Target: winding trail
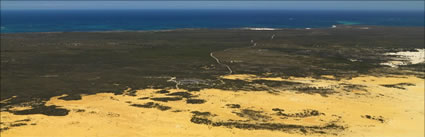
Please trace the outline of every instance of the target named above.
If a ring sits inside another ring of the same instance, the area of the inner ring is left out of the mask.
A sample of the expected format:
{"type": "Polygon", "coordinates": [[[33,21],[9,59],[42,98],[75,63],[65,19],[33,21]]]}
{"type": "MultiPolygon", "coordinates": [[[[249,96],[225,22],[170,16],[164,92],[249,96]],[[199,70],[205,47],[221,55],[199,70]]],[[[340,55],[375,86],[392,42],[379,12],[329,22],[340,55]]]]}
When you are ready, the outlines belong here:
{"type": "Polygon", "coordinates": [[[171,82],[172,82],[176,83],[175,87],[177,88],[175,89],[179,89],[180,82],[176,80],[176,77],[172,77],[168,80],[166,81],[171,82]]]}
{"type": "MultiPolygon", "coordinates": [[[[229,74],[228,72],[229,75],[233,73],[232,67],[231,69],[230,66],[226,64],[220,62],[220,58],[219,60],[215,55],[214,57],[214,52],[211,52],[210,54],[211,58],[213,58],[217,63],[218,64],[219,64],[226,67],[227,69],[228,71],[229,69],[229,74]]],[[[247,48],[252,48],[256,46],[257,46],[257,42],[254,42],[254,40],[251,40],[251,44],[253,44],[247,48]]],[[[270,39],[271,40],[273,40],[276,35],[274,34],[273,34],[270,39]]],[[[178,85],[180,83],[177,83],[178,82],[174,80],[173,82],[175,81],[177,84],[176,83],[176,87],[178,90],[178,85]]],[[[229,48],[222,51],[227,51],[233,48],[229,48]]]]}
{"type": "Polygon", "coordinates": [[[257,44],[257,43],[253,43],[253,45],[248,48],[252,48],[258,45],[257,44]]]}
{"type": "Polygon", "coordinates": [[[217,63],[224,66],[228,69],[229,73],[227,74],[232,74],[233,72],[231,68],[229,68],[231,67],[226,64],[221,63],[219,59],[212,54],[215,52],[211,52],[210,55],[213,59],[215,59],[217,63]]]}
{"type": "MultiPolygon", "coordinates": [[[[214,57],[214,52],[210,52],[210,57],[214,59],[217,63],[218,64],[226,67],[228,71],[228,75],[233,74],[233,71],[229,65],[222,63],[221,62],[215,55],[214,57]]],[[[171,82],[172,82],[176,84],[175,87],[177,89],[179,89],[179,85],[181,84],[177,79],[176,77],[172,77],[168,80],[166,81],[171,82]]],[[[251,40],[250,43],[251,45],[247,47],[244,48],[253,48],[257,46],[257,42],[254,42],[254,40],[251,40]]],[[[276,35],[274,33],[271,37],[271,40],[273,40],[276,35]]],[[[222,51],[227,51],[231,49],[234,49],[232,48],[227,48],[229,49],[225,49],[222,51]]],[[[219,51],[214,51],[217,52],[219,51]]],[[[223,80],[222,82],[224,83],[223,80]]]]}
{"type": "MultiPolygon", "coordinates": [[[[227,68],[229,72],[228,73],[229,75],[233,73],[233,71],[230,67],[229,65],[222,63],[220,61],[215,55],[214,57],[214,52],[210,52],[210,57],[214,59],[215,61],[216,59],[217,64],[219,64],[226,67],[227,68]]],[[[252,45],[246,48],[252,48],[257,46],[257,44],[258,43],[254,42],[254,40],[251,40],[250,42],[252,45]]],[[[179,83],[174,79],[173,83],[174,82],[176,83],[176,87],[178,90],[178,85],[179,83]]],[[[273,40],[276,35],[274,34],[272,35],[270,40],[273,40]]],[[[233,48],[229,48],[222,51],[227,51],[233,48]]],[[[170,80],[171,82],[171,79],[170,80]]]]}

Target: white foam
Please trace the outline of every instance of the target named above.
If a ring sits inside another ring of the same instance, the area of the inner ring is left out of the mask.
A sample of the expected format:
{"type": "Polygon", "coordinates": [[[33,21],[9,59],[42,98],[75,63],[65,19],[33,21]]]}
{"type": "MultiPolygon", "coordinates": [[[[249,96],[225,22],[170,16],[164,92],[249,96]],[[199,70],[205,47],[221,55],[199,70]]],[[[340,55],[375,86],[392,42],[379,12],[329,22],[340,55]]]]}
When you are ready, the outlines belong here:
{"type": "Polygon", "coordinates": [[[277,30],[279,29],[271,28],[244,28],[242,29],[251,30],[277,30]]]}

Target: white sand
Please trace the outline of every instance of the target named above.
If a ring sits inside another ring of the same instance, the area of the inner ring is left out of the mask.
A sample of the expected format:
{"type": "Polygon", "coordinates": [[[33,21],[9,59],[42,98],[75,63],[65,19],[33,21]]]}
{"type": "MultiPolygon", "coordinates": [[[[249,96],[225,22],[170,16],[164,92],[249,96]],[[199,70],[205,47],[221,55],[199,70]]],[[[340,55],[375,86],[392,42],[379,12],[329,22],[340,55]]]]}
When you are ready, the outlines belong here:
{"type": "Polygon", "coordinates": [[[393,67],[397,67],[401,65],[406,65],[424,63],[425,61],[425,49],[416,49],[419,51],[413,51],[415,52],[410,51],[406,51],[391,53],[386,53],[383,55],[394,56],[398,56],[394,58],[394,60],[388,62],[382,63],[381,64],[381,65],[385,65],[393,67]]]}

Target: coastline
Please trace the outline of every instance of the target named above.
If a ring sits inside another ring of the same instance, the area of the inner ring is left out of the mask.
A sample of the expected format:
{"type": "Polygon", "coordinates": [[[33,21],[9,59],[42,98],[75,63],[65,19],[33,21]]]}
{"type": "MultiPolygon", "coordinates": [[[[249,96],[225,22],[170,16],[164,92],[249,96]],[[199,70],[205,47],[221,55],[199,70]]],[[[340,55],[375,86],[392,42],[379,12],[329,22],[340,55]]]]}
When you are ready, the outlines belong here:
{"type": "Polygon", "coordinates": [[[340,29],[360,29],[366,30],[370,28],[416,28],[421,29],[425,28],[425,26],[396,26],[374,25],[356,25],[358,24],[350,25],[340,24],[336,24],[334,25],[338,28],[333,28],[333,26],[325,27],[317,27],[295,28],[282,28],[260,27],[251,27],[229,28],[182,28],[170,29],[148,30],[116,30],[94,31],[62,31],[40,32],[9,32],[3,33],[5,32],[0,32],[0,35],[5,34],[33,34],[64,33],[80,33],[84,32],[91,33],[114,33],[135,32],[162,32],[181,31],[202,30],[237,30],[258,31],[270,31],[291,30],[313,30],[340,29]]]}
{"type": "Polygon", "coordinates": [[[118,136],[140,135],[155,136],[235,136],[390,136],[417,136],[423,134],[423,118],[424,76],[422,60],[417,60],[424,54],[423,45],[423,29],[384,27],[344,26],[331,29],[291,29],[273,30],[261,28],[248,29],[203,29],[167,31],[163,33],[139,32],[83,32],[12,34],[2,35],[2,89],[1,110],[2,120],[0,133],[5,136],[23,136],[27,135],[50,136],[105,136],[109,135],[118,136]],[[401,60],[398,67],[385,66],[386,62],[393,63],[401,60]],[[47,129],[56,132],[40,132],[47,129]],[[112,130],[104,132],[105,127],[112,130]]]}

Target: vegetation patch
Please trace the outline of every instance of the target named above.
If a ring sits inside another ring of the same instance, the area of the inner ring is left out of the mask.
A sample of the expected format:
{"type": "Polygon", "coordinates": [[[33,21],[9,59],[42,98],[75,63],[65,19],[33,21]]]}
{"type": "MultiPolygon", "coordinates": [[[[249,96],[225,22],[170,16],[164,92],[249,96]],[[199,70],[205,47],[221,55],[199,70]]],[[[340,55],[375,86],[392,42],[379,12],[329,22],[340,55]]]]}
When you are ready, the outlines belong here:
{"type": "Polygon", "coordinates": [[[138,98],[138,100],[145,100],[150,98],[148,97],[140,97],[142,98],[138,98]]]}
{"type": "Polygon", "coordinates": [[[301,111],[303,112],[291,113],[287,113],[283,112],[286,110],[283,109],[275,108],[271,109],[277,113],[275,114],[279,116],[292,117],[297,117],[301,118],[310,117],[314,116],[325,115],[325,114],[318,111],[319,110],[308,109],[301,111]]]}
{"type": "Polygon", "coordinates": [[[214,114],[209,113],[211,112],[205,112],[195,111],[190,112],[192,113],[196,116],[206,116],[204,117],[213,116],[217,116],[214,114]]]}
{"type": "Polygon", "coordinates": [[[158,109],[162,111],[165,111],[171,109],[171,107],[162,105],[157,103],[152,102],[148,102],[144,104],[131,104],[130,106],[145,108],[154,108],[158,109]]]}
{"type": "Polygon", "coordinates": [[[71,95],[67,95],[63,97],[58,98],[58,99],[67,100],[81,100],[82,99],[81,95],[77,94],[73,94],[71,95]]]}
{"type": "Polygon", "coordinates": [[[381,116],[375,116],[367,115],[363,115],[360,117],[372,120],[378,121],[382,123],[385,123],[385,119],[381,116]]]}
{"type": "Polygon", "coordinates": [[[326,97],[330,94],[332,94],[336,93],[333,89],[324,87],[297,87],[292,90],[295,90],[300,93],[313,94],[319,94],[324,97],[326,97]]]}
{"type": "Polygon", "coordinates": [[[180,97],[153,97],[155,98],[150,98],[151,100],[164,102],[173,101],[178,101],[183,99],[180,97]]]}
{"type": "Polygon", "coordinates": [[[16,127],[28,125],[25,123],[13,123],[15,124],[10,124],[10,127],[16,127]]]}
{"type": "Polygon", "coordinates": [[[352,92],[354,90],[364,91],[367,92],[366,87],[368,86],[356,84],[348,84],[344,83],[339,85],[343,86],[343,90],[348,92],[352,92]]]}
{"type": "Polygon", "coordinates": [[[202,104],[206,102],[205,100],[201,99],[187,99],[186,102],[188,104],[202,104]]]}
{"type": "Polygon", "coordinates": [[[249,109],[243,109],[239,112],[232,112],[241,117],[247,118],[251,120],[258,121],[267,121],[271,120],[271,117],[266,115],[262,115],[263,111],[257,111],[249,109]]]}
{"type": "Polygon", "coordinates": [[[73,111],[77,112],[81,113],[86,111],[83,109],[77,109],[73,111]]]}
{"type": "Polygon", "coordinates": [[[226,104],[227,107],[232,108],[239,108],[242,107],[238,104],[226,104]]]}
{"type": "Polygon", "coordinates": [[[0,128],[0,132],[5,131],[11,129],[8,127],[2,127],[4,128],[0,128]]]}
{"type": "Polygon", "coordinates": [[[167,90],[161,90],[154,93],[165,94],[171,92],[167,90]]]}
{"type": "MultiPolygon", "coordinates": [[[[323,75],[332,75],[339,78],[345,78],[358,75],[364,75],[376,74],[373,70],[380,69],[379,74],[385,74],[394,69],[376,65],[382,62],[392,59],[383,55],[383,53],[423,48],[423,29],[404,27],[374,27],[374,29],[359,31],[355,29],[341,28],[339,32],[334,29],[322,29],[307,31],[294,29],[276,30],[272,32],[260,31],[250,31],[235,29],[211,30],[207,29],[185,30],[156,33],[150,32],[107,32],[31,33],[2,34],[1,43],[1,101],[17,95],[17,98],[1,105],[16,105],[35,98],[46,101],[52,97],[68,94],[68,96],[60,98],[66,100],[78,100],[80,94],[93,94],[105,92],[112,92],[118,95],[130,87],[134,89],[153,88],[163,89],[174,88],[177,83],[167,82],[171,75],[179,79],[181,83],[180,88],[192,91],[198,91],[205,88],[215,88],[229,90],[266,91],[273,87],[298,90],[293,86],[300,86],[299,83],[255,80],[251,83],[238,80],[222,80],[216,77],[228,73],[227,69],[218,65],[216,61],[209,56],[211,52],[224,63],[230,66],[235,73],[244,74],[254,74],[260,76],[267,73],[277,77],[319,77],[323,75]],[[248,48],[247,43],[254,39],[260,46],[248,48]],[[269,40],[271,33],[283,37],[269,40]],[[77,41],[82,44],[76,47],[69,44],[77,41]],[[252,84],[266,85],[264,86],[253,86],[252,84]],[[225,50],[237,48],[240,50],[225,50]],[[44,85],[49,82],[49,86],[44,85]]],[[[423,77],[423,64],[403,66],[397,69],[415,71],[413,72],[401,71],[397,74],[413,74],[423,77]]],[[[302,88],[297,91],[304,93],[327,95],[333,93],[329,90],[323,89],[302,88]]],[[[136,91],[127,91],[126,95],[135,96],[136,91]]],[[[170,94],[165,90],[159,90],[159,94],[170,94]]]]}
{"type": "Polygon", "coordinates": [[[176,96],[184,98],[189,98],[194,97],[191,93],[187,92],[175,92],[167,94],[167,96],[176,96]]]}
{"type": "Polygon", "coordinates": [[[28,122],[32,120],[28,119],[23,119],[21,120],[17,120],[13,122],[28,122]]]}
{"type": "Polygon", "coordinates": [[[232,120],[224,121],[214,121],[205,116],[201,115],[201,116],[194,114],[191,119],[190,121],[193,123],[197,124],[201,124],[219,127],[234,128],[249,130],[263,130],[280,131],[288,133],[309,134],[326,134],[337,135],[337,134],[345,129],[345,127],[338,125],[334,123],[330,123],[320,126],[307,126],[292,124],[277,123],[267,122],[258,122],[252,123],[244,121],[236,121],[232,120]]]}
{"type": "Polygon", "coordinates": [[[405,86],[415,86],[415,84],[409,83],[399,83],[395,84],[386,84],[380,85],[388,88],[395,88],[399,89],[406,90],[405,86]]]}
{"type": "Polygon", "coordinates": [[[300,85],[304,85],[304,83],[295,82],[285,81],[280,81],[264,80],[253,80],[252,83],[260,84],[265,85],[269,87],[290,87],[300,85]]]}
{"type": "Polygon", "coordinates": [[[69,111],[69,110],[61,108],[58,108],[60,107],[54,105],[50,106],[40,105],[36,105],[38,106],[33,106],[33,108],[25,110],[15,111],[9,111],[12,113],[16,115],[24,115],[37,114],[41,114],[49,116],[64,116],[68,115],[69,111]]]}

